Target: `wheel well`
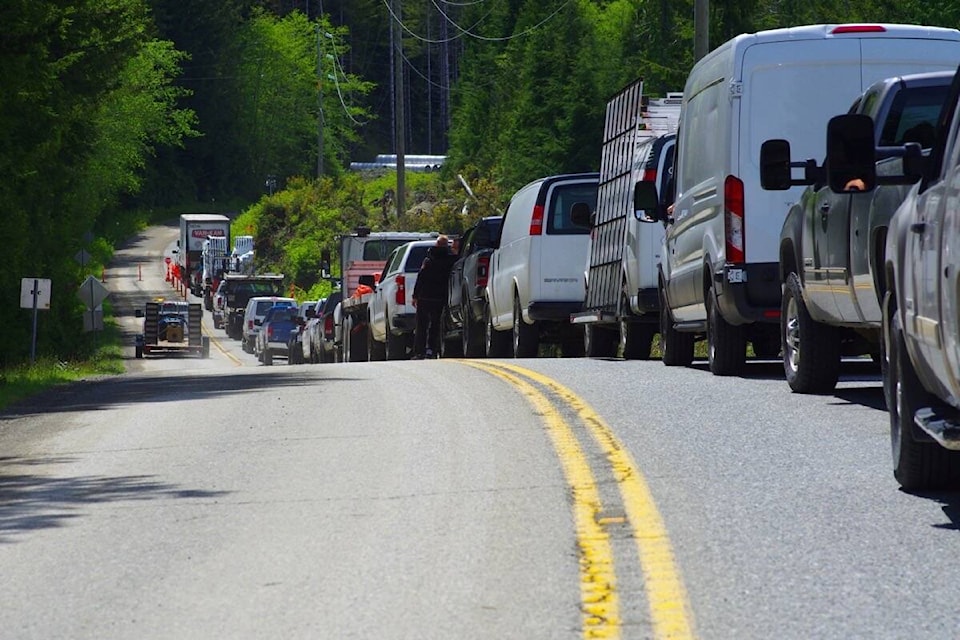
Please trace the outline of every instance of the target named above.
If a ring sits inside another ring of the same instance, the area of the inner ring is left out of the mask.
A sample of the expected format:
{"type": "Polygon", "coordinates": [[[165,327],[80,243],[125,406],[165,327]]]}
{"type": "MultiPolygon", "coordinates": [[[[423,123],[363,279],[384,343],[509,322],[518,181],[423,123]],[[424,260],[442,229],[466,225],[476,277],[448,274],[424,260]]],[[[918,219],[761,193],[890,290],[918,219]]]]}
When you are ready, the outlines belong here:
{"type": "Polygon", "coordinates": [[[786,282],[789,273],[793,272],[796,273],[797,269],[796,257],[792,241],[786,240],[781,243],[780,248],[779,265],[781,282],[786,282]]]}

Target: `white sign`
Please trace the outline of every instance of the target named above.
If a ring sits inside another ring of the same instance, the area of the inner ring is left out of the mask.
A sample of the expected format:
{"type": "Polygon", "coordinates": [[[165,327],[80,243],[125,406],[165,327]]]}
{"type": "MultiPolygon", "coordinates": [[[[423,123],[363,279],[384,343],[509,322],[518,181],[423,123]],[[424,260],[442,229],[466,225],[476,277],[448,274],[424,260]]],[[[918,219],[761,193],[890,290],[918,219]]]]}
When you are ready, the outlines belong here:
{"type": "Polygon", "coordinates": [[[49,310],[50,306],[51,288],[51,280],[38,278],[22,278],[21,283],[20,308],[33,309],[35,304],[37,309],[49,310]]]}

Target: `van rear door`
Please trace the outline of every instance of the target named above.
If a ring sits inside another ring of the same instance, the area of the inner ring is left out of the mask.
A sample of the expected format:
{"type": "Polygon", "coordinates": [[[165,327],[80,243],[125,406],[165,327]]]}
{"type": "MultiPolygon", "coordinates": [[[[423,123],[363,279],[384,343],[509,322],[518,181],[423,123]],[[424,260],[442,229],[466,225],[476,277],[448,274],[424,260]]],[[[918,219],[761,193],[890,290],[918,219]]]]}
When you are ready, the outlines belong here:
{"type": "Polygon", "coordinates": [[[744,185],[745,259],[748,263],[778,263],[779,237],[783,221],[791,204],[799,200],[804,187],[795,187],[786,191],[764,191],[760,185],[759,157],[761,144],[768,139],[784,138],[790,141],[792,158],[824,160],[826,124],[830,117],[844,113],[863,90],[860,45],[857,39],[821,39],[817,38],[756,43],[745,50],[739,75],[742,82],[742,96],[740,101],[739,134],[733,137],[739,141],[738,161],[734,164],[744,185]]]}
{"type": "Polygon", "coordinates": [[[589,229],[574,225],[570,216],[573,205],[579,202],[586,203],[592,212],[597,210],[598,179],[572,182],[559,182],[551,184],[546,195],[543,235],[534,238],[536,255],[531,255],[530,292],[530,301],[561,301],[582,302],[585,294],[584,267],[587,262],[589,250],[589,229]]]}

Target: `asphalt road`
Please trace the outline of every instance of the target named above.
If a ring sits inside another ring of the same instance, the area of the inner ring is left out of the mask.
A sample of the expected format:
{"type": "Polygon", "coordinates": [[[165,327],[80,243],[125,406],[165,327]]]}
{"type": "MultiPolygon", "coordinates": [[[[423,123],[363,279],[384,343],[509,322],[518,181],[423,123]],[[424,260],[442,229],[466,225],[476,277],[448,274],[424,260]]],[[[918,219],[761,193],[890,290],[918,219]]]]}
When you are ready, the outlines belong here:
{"type": "Polygon", "coordinates": [[[176,229],[152,229],[121,255],[105,280],[129,337],[128,374],[57,390],[0,415],[0,636],[4,638],[657,638],[955,638],[960,636],[960,581],[948,560],[960,547],[960,495],[912,495],[899,491],[890,471],[887,420],[878,373],[868,362],[850,362],[835,395],[791,395],[777,363],[751,362],[742,378],[713,378],[703,365],[670,369],[657,362],[582,359],[387,362],[263,367],[204,319],[214,343],[211,358],[133,358],[134,308],[150,297],[172,294],[162,266],[176,229]]]}

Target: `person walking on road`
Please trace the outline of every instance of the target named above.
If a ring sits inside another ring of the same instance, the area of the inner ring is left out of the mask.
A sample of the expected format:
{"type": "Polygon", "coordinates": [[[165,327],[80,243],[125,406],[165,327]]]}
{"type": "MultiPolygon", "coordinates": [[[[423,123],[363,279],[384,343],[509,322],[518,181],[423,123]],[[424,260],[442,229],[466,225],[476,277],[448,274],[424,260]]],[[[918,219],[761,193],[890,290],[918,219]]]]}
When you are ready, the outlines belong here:
{"type": "Polygon", "coordinates": [[[413,290],[412,301],[416,309],[416,317],[413,359],[433,358],[438,356],[441,337],[442,314],[447,302],[447,291],[449,275],[456,257],[450,250],[448,237],[440,234],[435,245],[428,250],[422,264],[413,290]]]}

